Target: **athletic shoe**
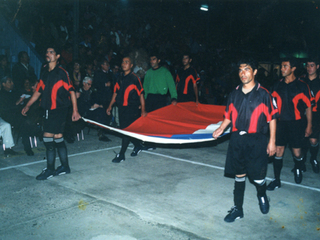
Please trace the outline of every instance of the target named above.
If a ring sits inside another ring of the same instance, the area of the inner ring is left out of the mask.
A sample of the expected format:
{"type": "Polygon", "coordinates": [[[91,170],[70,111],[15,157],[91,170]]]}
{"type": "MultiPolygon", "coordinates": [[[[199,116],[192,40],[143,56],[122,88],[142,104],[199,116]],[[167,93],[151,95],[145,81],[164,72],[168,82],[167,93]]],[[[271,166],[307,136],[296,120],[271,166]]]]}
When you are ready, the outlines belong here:
{"type": "Polygon", "coordinates": [[[30,149],[26,149],[28,150],[25,150],[26,154],[29,156],[34,156],[34,152],[30,149]]]}
{"type": "Polygon", "coordinates": [[[54,175],[54,173],[55,171],[47,169],[48,168],[44,168],[42,172],[35,178],[38,180],[45,180],[53,177],[54,175]]]}
{"type": "Polygon", "coordinates": [[[143,150],[147,150],[145,151],[149,150],[147,151],[154,150],[156,149],[156,147],[147,146],[143,146],[142,149],[143,150]]]}
{"type": "Polygon", "coordinates": [[[297,168],[295,168],[294,171],[294,179],[297,184],[300,184],[302,181],[303,176],[302,173],[301,169],[297,168]]]}
{"type": "Polygon", "coordinates": [[[125,161],[125,159],[124,155],[117,154],[116,157],[111,161],[114,163],[119,163],[123,161],[125,161]]]}
{"type": "Polygon", "coordinates": [[[4,155],[5,157],[9,157],[13,155],[17,155],[18,153],[13,150],[14,149],[8,148],[4,150],[4,155]]]}
{"type": "Polygon", "coordinates": [[[72,171],[70,171],[70,167],[68,166],[69,167],[65,167],[61,165],[55,170],[55,171],[54,175],[56,176],[61,175],[68,174],[72,171]]]}
{"type": "Polygon", "coordinates": [[[319,173],[319,165],[317,160],[310,160],[312,167],[312,168],[315,173],[319,173]]]}
{"type": "Polygon", "coordinates": [[[142,147],[140,144],[136,147],[134,147],[133,152],[132,150],[131,156],[136,156],[142,151],[142,147]]]}
{"type": "Polygon", "coordinates": [[[243,210],[238,210],[236,206],[233,206],[228,212],[228,213],[224,219],[225,222],[233,222],[237,219],[243,218],[244,214],[243,215],[243,210]]]}
{"type": "Polygon", "coordinates": [[[259,207],[260,205],[260,210],[263,214],[267,214],[269,211],[269,198],[268,200],[266,193],[264,196],[260,197],[258,195],[259,207]]]}
{"type": "Polygon", "coordinates": [[[272,191],[277,188],[281,188],[281,181],[279,180],[275,180],[277,179],[274,180],[268,184],[267,189],[267,190],[272,191]]]}

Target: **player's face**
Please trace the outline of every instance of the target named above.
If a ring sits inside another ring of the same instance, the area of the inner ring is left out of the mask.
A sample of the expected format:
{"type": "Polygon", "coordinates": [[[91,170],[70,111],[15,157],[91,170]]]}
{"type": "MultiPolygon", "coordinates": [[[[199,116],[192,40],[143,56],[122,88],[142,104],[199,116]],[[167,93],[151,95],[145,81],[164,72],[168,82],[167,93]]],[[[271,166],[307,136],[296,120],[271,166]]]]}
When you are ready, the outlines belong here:
{"type": "Polygon", "coordinates": [[[306,65],[307,69],[307,72],[309,76],[312,75],[316,74],[316,72],[319,67],[320,66],[315,64],[317,63],[313,62],[307,62],[307,67],[306,65]]]}
{"type": "Polygon", "coordinates": [[[190,64],[192,60],[193,59],[190,59],[188,55],[184,55],[182,59],[183,66],[186,66],[190,64]]]}
{"type": "Polygon", "coordinates": [[[282,62],[281,67],[281,72],[283,77],[286,77],[290,75],[294,72],[295,68],[295,67],[292,68],[289,61],[285,62],[282,62]]]}
{"type": "Polygon", "coordinates": [[[153,69],[155,69],[159,67],[160,60],[156,57],[155,56],[151,56],[153,57],[150,57],[150,64],[153,69]]]}
{"type": "Polygon", "coordinates": [[[239,75],[240,79],[244,85],[247,84],[251,83],[254,79],[257,72],[257,70],[253,70],[251,66],[246,64],[241,64],[239,67],[239,75]]]}
{"type": "Polygon", "coordinates": [[[48,48],[46,54],[46,61],[49,63],[53,62],[57,62],[57,60],[58,60],[60,56],[58,53],[58,56],[53,48],[48,48]]]}
{"type": "Polygon", "coordinates": [[[123,60],[121,66],[123,71],[126,72],[130,71],[133,66],[133,65],[130,60],[129,58],[123,58],[123,60]]]}

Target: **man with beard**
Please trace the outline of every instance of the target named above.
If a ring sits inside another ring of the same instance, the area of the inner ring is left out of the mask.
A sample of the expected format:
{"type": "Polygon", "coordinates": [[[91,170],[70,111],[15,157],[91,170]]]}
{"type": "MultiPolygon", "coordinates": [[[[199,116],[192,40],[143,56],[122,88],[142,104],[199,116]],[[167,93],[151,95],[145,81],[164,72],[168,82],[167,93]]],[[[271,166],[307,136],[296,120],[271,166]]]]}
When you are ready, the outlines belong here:
{"type": "Polygon", "coordinates": [[[67,150],[64,140],[63,135],[68,109],[68,108],[72,102],[72,109],[73,107],[72,120],[76,121],[81,118],[78,112],[76,96],[68,74],[63,68],[58,65],[58,61],[60,57],[60,52],[58,48],[52,46],[48,48],[47,47],[46,58],[47,63],[41,73],[41,76],[35,92],[27,104],[22,110],[22,114],[26,115],[31,105],[42,95],[41,101],[41,105],[45,112],[45,118],[43,128],[44,133],[43,136],[43,141],[46,147],[47,167],[35,178],[38,180],[45,180],[57,175],[67,174],[70,173],[70,169],[68,161],[67,150]],[[61,164],[56,170],[55,168],[56,148],[58,152],[61,164]]]}

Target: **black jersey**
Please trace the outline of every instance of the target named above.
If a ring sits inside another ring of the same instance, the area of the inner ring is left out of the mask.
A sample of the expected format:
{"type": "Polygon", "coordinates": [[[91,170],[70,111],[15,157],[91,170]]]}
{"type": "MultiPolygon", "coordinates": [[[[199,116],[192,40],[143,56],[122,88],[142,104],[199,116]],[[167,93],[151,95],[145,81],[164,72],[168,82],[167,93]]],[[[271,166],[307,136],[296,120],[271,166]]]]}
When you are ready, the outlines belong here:
{"type": "Polygon", "coordinates": [[[183,68],[178,70],[178,72],[176,78],[178,101],[184,100],[185,101],[196,101],[196,97],[194,91],[194,87],[193,87],[196,82],[200,80],[200,78],[196,71],[193,67],[190,67],[185,70],[183,68]]]}
{"type": "Polygon", "coordinates": [[[307,77],[304,78],[304,80],[308,85],[310,89],[311,93],[314,98],[314,103],[312,109],[313,112],[317,112],[320,113],[320,79],[318,75],[317,78],[313,79],[312,81],[307,77]]]}
{"type": "Polygon", "coordinates": [[[69,78],[68,72],[61,67],[57,65],[53,70],[49,71],[49,66],[45,65],[41,73],[40,79],[36,90],[42,94],[41,102],[41,106],[46,110],[52,110],[63,107],[67,107],[71,105],[70,96],[70,91],[74,91],[74,88],[69,78]]]}
{"type": "Polygon", "coordinates": [[[140,96],[144,91],[140,80],[138,76],[132,72],[124,76],[122,75],[116,83],[114,87],[114,92],[117,93],[116,100],[117,104],[120,106],[139,106],[140,104],[140,96]]]}
{"type": "Polygon", "coordinates": [[[245,133],[260,133],[267,134],[269,125],[268,123],[273,119],[277,118],[278,112],[276,104],[273,98],[267,89],[263,88],[258,82],[253,89],[249,93],[245,94],[242,91],[242,84],[237,87],[234,91],[232,91],[228,98],[225,114],[224,113],[225,118],[231,120],[232,126],[232,133],[237,131],[245,133]]]}
{"type": "Polygon", "coordinates": [[[302,119],[305,115],[305,110],[311,106],[311,102],[313,99],[309,87],[305,82],[298,78],[293,81],[289,83],[285,83],[285,79],[283,77],[279,82],[275,83],[271,91],[273,97],[276,99],[278,107],[279,113],[279,119],[282,121],[291,121],[298,120],[302,119]]]}

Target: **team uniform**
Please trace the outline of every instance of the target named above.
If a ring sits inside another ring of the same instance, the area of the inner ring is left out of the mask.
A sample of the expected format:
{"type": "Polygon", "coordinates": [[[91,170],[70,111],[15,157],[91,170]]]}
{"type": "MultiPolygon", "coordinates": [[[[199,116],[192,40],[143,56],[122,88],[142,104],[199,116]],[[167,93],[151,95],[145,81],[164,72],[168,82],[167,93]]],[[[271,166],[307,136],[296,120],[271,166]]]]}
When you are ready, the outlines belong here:
{"type": "Polygon", "coordinates": [[[44,132],[52,133],[56,134],[63,133],[67,115],[68,107],[71,106],[70,95],[70,91],[74,91],[74,88],[69,78],[69,76],[66,70],[59,66],[57,66],[51,71],[49,71],[49,65],[46,65],[41,73],[41,75],[36,91],[42,94],[41,102],[41,106],[45,111],[44,132]]]}
{"type": "Polygon", "coordinates": [[[314,103],[312,109],[312,134],[308,137],[317,139],[319,138],[320,128],[320,79],[318,75],[317,78],[311,81],[307,76],[304,80],[308,85],[310,89],[311,93],[314,98],[314,103]]]}
{"type": "Polygon", "coordinates": [[[200,78],[196,71],[193,67],[190,67],[185,70],[183,68],[178,71],[176,78],[177,91],[178,97],[177,101],[180,102],[186,102],[191,101],[195,102],[196,100],[196,96],[194,90],[194,84],[196,84],[200,79],[200,78]]]}
{"type": "Polygon", "coordinates": [[[117,105],[119,109],[119,114],[120,128],[123,129],[127,127],[137,119],[141,116],[140,101],[140,95],[144,93],[144,91],[140,80],[138,76],[132,72],[124,76],[120,77],[120,78],[116,83],[114,87],[114,92],[117,93],[116,100],[117,105]]]}
{"type": "Polygon", "coordinates": [[[242,91],[242,85],[239,85],[229,96],[224,117],[231,121],[232,125],[230,142],[229,144],[225,168],[225,175],[230,176],[246,174],[253,180],[257,180],[264,179],[267,171],[268,157],[267,153],[268,137],[267,135],[270,121],[277,118],[278,114],[278,110],[273,98],[269,92],[258,83],[255,86],[249,93],[245,94],[242,91]]]}
{"type": "Polygon", "coordinates": [[[311,102],[313,99],[310,90],[308,86],[305,82],[300,79],[296,79],[292,82],[288,83],[289,84],[285,83],[285,79],[282,79],[274,85],[272,91],[272,96],[276,99],[279,111],[279,117],[277,125],[276,140],[276,146],[284,146],[289,143],[292,148],[301,148],[305,132],[306,125],[306,121],[305,110],[311,106],[311,102]]]}

